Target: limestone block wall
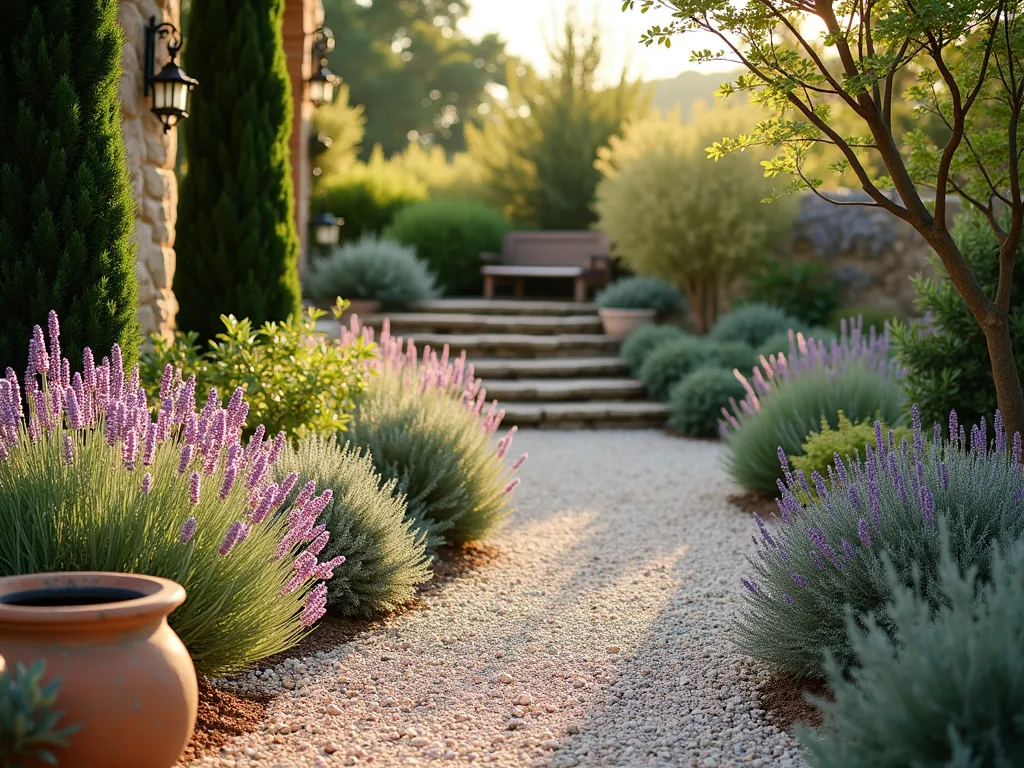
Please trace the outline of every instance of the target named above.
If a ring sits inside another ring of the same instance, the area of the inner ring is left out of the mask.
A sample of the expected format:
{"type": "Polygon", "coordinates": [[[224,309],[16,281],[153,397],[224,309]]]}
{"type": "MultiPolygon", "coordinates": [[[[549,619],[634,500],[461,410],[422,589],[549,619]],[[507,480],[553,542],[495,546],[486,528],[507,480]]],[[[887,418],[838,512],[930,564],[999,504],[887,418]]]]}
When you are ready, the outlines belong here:
{"type": "MultiPolygon", "coordinates": [[[[157,333],[169,336],[174,328],[178,305],[172,290],[175,265],[174,243],[177,205],[177,183],[174,171],[176,148],[176,128],[164,134],[162,124],[150,110],[150,98],[144,96],[144,27],[152,16],[160,23],[167,20],[179,27],[179,0],[119,0],[118,20],[125,34],[122,63],[123,71],[120,87],[123,133],[136,208],[134,236],[137,244],[136,272],[139,284],[139,318],[144,334],[157,333]]],[[[157,70],[163,64],[164,48],[157,44],[157,70]]]]}

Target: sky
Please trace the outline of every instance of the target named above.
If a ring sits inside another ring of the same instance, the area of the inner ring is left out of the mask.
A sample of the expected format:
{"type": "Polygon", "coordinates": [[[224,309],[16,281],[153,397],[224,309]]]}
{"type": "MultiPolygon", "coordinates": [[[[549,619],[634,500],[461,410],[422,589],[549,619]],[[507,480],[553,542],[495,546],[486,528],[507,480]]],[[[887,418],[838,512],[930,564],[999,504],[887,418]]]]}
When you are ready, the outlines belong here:
{"type": "MultiPolygon", "coordinates": [[[[653,24],[664,25],[671,19],[666,11],[655,8],[642,15],[638,9],[622,12],[622,0],[471,0],[470,14],[459,27],[473,39],[489,32],[498,33],[506,42],[508,51],[529,61],[543,73],[548,71],[547,44],[572,7],[576,8],[579,19],[586,23],[597,17],[601,27],[604,56],[602,79],[608,82],[615,81],[624,66],[628,66],[632,76],[648,80],[674,77],[684,70],[696,68],[688,61],[693,47],[714,47],[714,40],[689,34],[683,39],[675,38],[671,50],[657,44],[646,47],[639,42],[641,35],[653,24]]],[[[711,71],[713,67],[702,65],[700,71],[711,71]]]]}

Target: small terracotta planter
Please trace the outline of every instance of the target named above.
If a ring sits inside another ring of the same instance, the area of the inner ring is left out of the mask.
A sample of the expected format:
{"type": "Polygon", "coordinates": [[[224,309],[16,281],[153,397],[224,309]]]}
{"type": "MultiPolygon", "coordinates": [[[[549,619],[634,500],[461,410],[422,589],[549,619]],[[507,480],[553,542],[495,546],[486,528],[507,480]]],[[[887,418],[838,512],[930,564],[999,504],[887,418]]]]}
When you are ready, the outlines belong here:
{"type": "Polygon", "coordinates": [[[65,713],[60,725],[82,724],[82,729],[70,736],[68,748],[53,750],[62,768],[169,768],[175,764],[191,737],[197,714],[197,678],[187,650],[167,622],[167,616],[185,601],[185,590],[167,579],[141,575],[89,572],[32,574],[0,578],[0,653],[11,666],[20,661],[28,665],[37,658],[46,660],[46,682],[60,676],[62,682],[56,707],[65,713]]]}
{"type": "Polygon", "coordinates": [[[638,327],[654,323],[656,311],[652,309],[635,309],[599,308],[599,313],[605,334],[617,339],[624,339],[638,327]]]}
{"type": "Polygon", "coordinates": [[[347,323],[353,315],[358,315],[359,319],[365,323],[372,316],[379,312],[381,305],[381,301],[374,299],[351,299],[349,308],[342,314],[341,319],[342,323],[347,323]]]}

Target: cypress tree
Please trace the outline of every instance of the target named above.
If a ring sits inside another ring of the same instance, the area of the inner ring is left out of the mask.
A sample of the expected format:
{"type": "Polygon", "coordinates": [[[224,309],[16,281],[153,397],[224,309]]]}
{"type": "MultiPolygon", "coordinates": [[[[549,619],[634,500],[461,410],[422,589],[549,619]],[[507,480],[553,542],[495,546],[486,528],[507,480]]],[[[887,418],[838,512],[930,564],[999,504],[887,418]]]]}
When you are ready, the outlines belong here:
{"type": "Polygon", "coordinates": [[[173,286],[180,305],[178,325],[210,339],[223,328],[218,316],[226,314],[249,318],[255,326],[269,320],[282,320],[299,309],[298,252],[299,244],[293,216],[294,206],[289,149],[292,115],[290,88],[282,40],[283,0],[193,0],[189,18],[184,67],[201,83],[194,93],[190,118],[183,124],[187,171],[181,184],[176,249],[179,258],[173,286]]]}
{"type": "Polygon", "coordinates": [[[48,310],[55,309],[61,317],[61,346],[73,363],[87,344],[100,354],[119,342],[128,365],[135,361],[140,335],[137,321],[133,200],[123,142],[118,87],[121,71],[122,32],[117,24],[117,0],[1,0],[0,5],[0,301],[0,372],[8,365],[20,373],[27,364],[27,343],[34,323],[45,327],[48,310]]]}

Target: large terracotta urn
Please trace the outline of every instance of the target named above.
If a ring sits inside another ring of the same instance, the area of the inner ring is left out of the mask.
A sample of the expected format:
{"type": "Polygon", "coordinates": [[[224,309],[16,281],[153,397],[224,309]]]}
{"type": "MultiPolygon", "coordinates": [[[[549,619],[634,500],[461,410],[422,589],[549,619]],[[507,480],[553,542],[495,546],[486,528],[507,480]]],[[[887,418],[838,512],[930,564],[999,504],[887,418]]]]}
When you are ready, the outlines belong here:
{"type": "Polygon", "coordinates": [[[0,654],[12,668],[19,660],[27,666],[37,659],[46,660],[45,684],[56,677],[63,679],[55,708],[65,713],[58,727],[80,723],[83,727],[68,738],[68,747],[53,750],[61,768],[168,768],[175,764],[190,739],[197,716],[197,679],[188,651],[167,623],[167,616],[185,601],[185,589],[175,582],[152,576],[95,572],[70,572],[26,575],[0,578],[0,654]]]}

